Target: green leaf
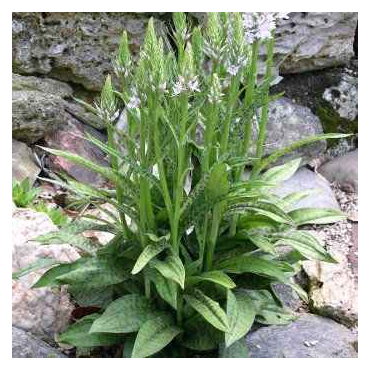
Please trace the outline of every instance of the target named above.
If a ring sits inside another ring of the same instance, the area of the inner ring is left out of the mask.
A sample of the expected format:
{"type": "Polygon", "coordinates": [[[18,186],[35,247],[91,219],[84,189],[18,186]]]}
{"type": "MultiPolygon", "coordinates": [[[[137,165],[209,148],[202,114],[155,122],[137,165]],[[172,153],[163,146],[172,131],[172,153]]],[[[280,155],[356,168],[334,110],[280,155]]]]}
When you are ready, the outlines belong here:
{"type": "Polygon", "coordinates": [[[130,275],[120,265],[118,260],[98,258],[90,258],[90,260],[77,268],[71,271],[57,277],[55,279],[58,283],[71,285],[82,284],[89,288],[108,286],[120,283],[128,279],[130,275]]]}
{"type": "Polygon", "coordinates": [[[140,272],[147,264],[148,262],[160,253],[167,247],[167,243],[160,243],[156,244],[149,244],[143,251],[140,255],[136,262],[132,271],[132,274],[136,274],[140,272]]]}
{"type": "Polygon", "coordinates": [[[219,357],[222,358],[248,358],[248,352],[246,340],[243,338],[235,342],[230,346],[226,348],[225,344],[220,344],[219,353],[219,357]]]}
{"type": "Polygon", "coordinates": [[[105,308],[113,301],[114,293],[114,286],[95,287],[91,288],[88,284],[80,284],[76,285],[68,285],[68,291],[71,295],[76,303],[80,306],[85,307],[92,306],[96,307],[105,308]]]}
{"type": "Polygon", "coordinates": [[[132,358],[143,358],[148,357],[159,351],[169,344],[182,330],[178,327],[174,325],[174,322],[172,317],[168,315],[164,316],[161,316],[148,320],[141,326],[136,338],[132,354],[132,358]]]}
{"type": "Polygon", "coordinates": [[[296,250],[300,253],[305,257],[311,260],[318,260],[326,262],[335,263],[337,262],[323,247],[319,241],[315,237],[315,236],[306,231],[295,231],[288,234],[282,234],[279,239],[274,245],[286,245],[290,246],[296,250]]]}
{"type": "Polygon", "coordinates": [[[76,164],[86,168],[94,172],[99,174],[108,180],[116,184],[119,183],[119,177],[108,167],[104,167],[82,157],[78,155],[68,152],[60,150],[47,148],[46,147],[38,146],[43,150],[56,156],[59,156],[68,160],[76,164]]]}
{"type": "Polygon", "coordinates": [[[272,183],[278,184],[289,179],[296,172],[299,167],[301,162],[301,158],[299,158],[288,162],[283,165],[274,167],[268,170],[263,174],[261,176],[261,180],[272,183]]]}
{"type": "Polygon", "coordinates": [[[330,133],[326,134],[323,134],[310,137],[303,139],[292,144],[282,149],[276,151],[270,155],[266,158],[262,160],[258,170],[260,171],[267,167],[272,163],[276,161],[283,156],[303,146],[319,141],[329,139],[338,139],[347,137],[352,135],[348,134],[337,134],[330,133]]]}
{"type": "Polygon", "coordinates": [[[62,275],[72,271],[80,267],[89,262],[90,258],[81,258],[76,261],[71,263],[63,263],[48,270],[43,274],[40,278],[31,288],[39,288],[49,286],[53,287],[54,286],[58,286],[61,284],[55,279],[62,275]]]}
{"type": "Polygon", "coordinates": [[[132,353],[135,341],[135,334],[125,335],[123,354],[123,358],[130,358],[132,357],[132,353]]]}
{"type": "Polygon", "coordinates": [[[150,303],[145,297],[135,294],[129,294],[131,295],[126,295],[121,298],[114,301],[110,304],[108,306],[100,318],[94,321],[89,333],[99,332],[110,333],[128,333],[138,331],[143,324],[149,319],[158,315],[150,303]]]}
{"type": "Polygon", "coordinates": [[[79,348],[82,348],[98,346],[108,346],[113,345],[119,343],[123,341],[123,336],[118,334],[104,333],[91,333],[89,332],[94,320],[98,319],[101,316],[98,314],[91,314],[93,315],[86,316],[71,326],[64,332],[58,337],[58,342],[72,345],[79,348]]]}
{"type": "Polygon", "coordinates": [[[311,195],[315,195],[320,191],[317,189],[308,189],[306,190],[300,191],[289,194],[282,199],[282,201],[285,205],[286,208],[293,206],[301,200],[311,195]]]}
{"type": "Polygon", "coordinates": [[[200,351],[208,351],[217,348],[219,344],[223,338],[223,333],[203,319],[203,317],[197,314],[184,323],[184,333],[181,339],[181,344],[185,347],[193,350],[200,351]]]}
{"type": "Polygon", "coordinates": [[[276,253],[274,245],[270,242],[268,238],[262,235],[255,234],[253,235],[247,234],[247,238],[257,247],[263,251],[271,254],[276,255],[276,253]]]}
{"type": "Polygon", "coordinates": [[[320,208],[301,208],[296,210],[289,212],[289,215],[296,225],[299,226],[309,224],[323,224],[334,223],[338,221],[344,220],[348,217],[340,211],[334,209],[320,208]]]}
{"type": "Polygon", "coordinates": [[[149,271],[149,277],[153,282],[160,297],[164,300],[176,310],[177,308],[177,284],[173,280],[167,279],[155,270],[153,269],[149,271]]]}
{"type": "Polygon", "coordinates": [[[195,289],[192,295],[184,295],[186,302],[208,321],[212,325],[218,329],[225,332],[229,331],[229,325],[228,320],[226,314],[222,308],[220,307],[219,303],[213,300],[204,294],[199,290],[195,289]]]}
{"type": "Polygon", "coordinates": [[[71,232],[67,229],[63,229],[54,232],[50,232],[44,235],[40,235],[32,240],[38,242],[43,245],[56,244],[69,244],[73,246],[90,255],[94,255],[98,246],[99,245],[88,238],[81,235],[77,235],[73,232],[71,232]]]}
{"type": "Polygon", "coordinates": [[[241,291],[234,294],[228,289],[227,298],[227,315],[230,325],[230,332],[225,333],[225,343],[227,348],[243,337],[250,329],[254,321],[255,315],[255,309],[251,300],[246,293],[241,291]]]}
{"type": "Polygon", "coordinates": [[[283,282],[287,280],[285,276],[280,262],[267,260],[259,257],[251,256],[239,256],[220,262],[216,267],[219,269],[221,269],[227,272],[238,274],[245,273],[253,273],[259,275],[274,277],[283,282]]]}
{"type": "Polygon", "coordinates": [[[231,289],[236,287],[235,283],[233,281],[228,275],[221,271],[208,271],[210,272],[205,272],[200,275],[196,276],[190,276],[190,277],[186,279],[186,285],[189,286],[194,285],[200,282],[205,281],[209,281],[227,288],[231,289]]]}
{"type": "Polygon", "coordinates": [[[15,280],[19,279],[20,277],[28,274],[31,272],[44,268],[52,266],[59,263],[59,262],[54,259],[46,258],[41,258],[31,264],[27,267],[16,272],[12,273],[12,279],[15,280]]]}
{"type": "Polygon", "coordinates": [[[185,269],[180,258],[174,255],[169,255],[163,262],[154,258],[151,262],[151,266],[157,270],[165,277],[174,281],[180,285],[182,289],[184,289],[185,277],[185,269]]]}

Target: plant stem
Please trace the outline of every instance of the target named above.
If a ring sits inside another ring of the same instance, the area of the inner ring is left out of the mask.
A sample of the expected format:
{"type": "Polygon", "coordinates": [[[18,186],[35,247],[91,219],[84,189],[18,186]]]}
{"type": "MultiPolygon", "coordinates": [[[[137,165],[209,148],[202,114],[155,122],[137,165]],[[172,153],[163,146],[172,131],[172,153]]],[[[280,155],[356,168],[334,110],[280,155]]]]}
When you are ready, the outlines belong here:
{"type": "MultiPolygon", "coordinates": [[[[244,136],[240,155],[244,155],[248,156],[250,145],[252,130],[252,126],[254,110],[252,106],[254,100],[255,90],[257,75],[257,65],[259,46],[259,42],[255,41],[252,46],[252,55],[251,64],[248,77],[245,98],[244,102],[247,112],[247,119],[244,128],[244,136]]],[[[236,230],[238,219],[238,215],[234,215],[232,219],[229,231],[229,236],[235,236],[236,230]]],[[[237,169],[235,175],[235,182],[239,182],[242,174],[243,168],[242,166],[241,168],[237,169]]]]}
{"type": "Polygon", "coordinates": [[[266,133],[268,117],[269,90],[269,81],[271,77],[272,73],[273,61],[274,37],[273,37],[267,41],[267,62],[265,78],[266,85],[263,94],[263,103],[261,116],[261,120],[259,126],[259,132],[256,149],[256,153],[255,157],[259,159],[254,163],[251,176],[251,179],[255,179],[259,172],[258,168],[261,162],[263,155],[263,149],[266,137],[266,133]]]}

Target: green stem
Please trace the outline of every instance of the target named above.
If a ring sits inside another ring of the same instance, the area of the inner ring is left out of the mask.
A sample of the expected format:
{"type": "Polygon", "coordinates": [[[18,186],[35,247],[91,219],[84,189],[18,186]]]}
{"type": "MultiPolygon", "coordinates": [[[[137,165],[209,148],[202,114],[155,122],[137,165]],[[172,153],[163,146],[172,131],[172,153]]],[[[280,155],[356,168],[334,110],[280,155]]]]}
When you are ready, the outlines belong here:
{"type": "MultiPolygon", "coordinates": [[[[252,127],[253,117],[254,111],[252,107],[254,99],[256,82],[257,78],[257,65],[259,46],[259,42],[255,41],[252,46],[252,56],[250,69],[247,81],[247,85],[245,97],[244,102],[247,112],[247,119],[244,128],[244,136],[242,145],[240,151],[240,155],[244,155],[248,156],[251,141],[252,127]]],[[[229,231],[229,236],[234,236],[236,233],[237,224],[238,220],[238,215],[234,215],[232,219],[229,231]]],[[[242,174],[243,168],[242,166],[241,168],[237,169],[235,175],[235,182],[239,182],[242,174]]]]}
{"type": "Polygon", "coordinates": [[[258,167],[259,169],[263,155],[264,143],[265,143],[267,127],[268,115],[269,91],[269,86],[268,82],[270,79],[272,74],[273,60],[274,38],[273,36],[267,43],[267,64],[265,78],[266,86],[263,92],[263,103],[261,116],[261,120],[259,126],[259,133],[257,141],[256,152],[255,157],[259,159],[254,163],[251,176],[251,179],[255,179],[259,172],[258,167]]]}
{"type": "Polygon", "coordinates": [[[215,247],[217,242],[219,227],[221,221],[222,207],[221,203],[219,203],[213,208],[212,219],[211,229],[210,233],[209,242],[207,246],[207,249],[205,257],[205,264],[204,268],[206,272],[212,269],[215,247]]]}

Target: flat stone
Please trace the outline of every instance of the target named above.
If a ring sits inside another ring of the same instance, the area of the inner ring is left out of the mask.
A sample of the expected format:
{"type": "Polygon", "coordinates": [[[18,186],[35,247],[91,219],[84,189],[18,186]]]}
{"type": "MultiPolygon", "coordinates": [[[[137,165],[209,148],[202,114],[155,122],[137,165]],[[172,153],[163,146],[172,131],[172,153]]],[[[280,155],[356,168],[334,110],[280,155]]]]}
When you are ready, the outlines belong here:
{"type": "Polygon", "coordinates": [[[40,339],[29,333],[23,330],[13,326],[12,329],[12,357],[15,358],[68,358],[57,349],[52,347],[40,339]]]}
{"type": "Polygon", "coordinates": [[[291,178],[285,181],[272,191],[273,193],[281,197],[283,197],[294,192],[302,191],[312,189],[314,192],[294,205],[291,209],[306,208],[327,208],[340,209],[340,208],[328,181],[320,175],[304,167],[298,170],[291,178]]]}
{"type": "Polygon", "coordinates": [[[284,306],[294,311],[298,310],[302,307],[304,303],[293,290],[291,287],[285,284],[279,283],[272,283],[272,288],[279,299],[280,299],[284,306]]]}
{"type": "MultiPolygon", "coordinates": [[[[45,136],[45,141],[48,147],[62,150],[77,154],[102,166],[109,166],[105,153],[100,149],[89,141],[85,139],[86,133],[90,133],[92,135],[105,142],[106,141],[106,137],[96,130],[73,119],[70,119],[67,124],[52,132],[45,136]]],[[[75,164],[61,157],[49,156],[47,163],[49,167],[56,172],[64,171],[65,172],[77,180],[82,182],[100,187],[104,186],[108,182],[102,176],[88,169],[75,164]]]]}
{"type": "Polygon", "coordinates": [[[28,177],[31,187],[34,183],[38,174],[40,173],[40,169],[35,163],[33,154],[31,149],[25,144],[16,140],[12,140],[12,178],[17,181],[21,181],[28,177]]]}
{"type": "MultiPolygon", "coordinates": [[[[307,108],[294,103],[291,99],[285,98],[281,98],[270,103],[267,127],[267,132],[264,150],[264,154],[267,155],[277,150],[282,149],[295,142],[303,139],[323,133],[322,127],[319,119],[307,108]]],[[[308,163],[311,158],[315,158],[323,154],[326,148],[325,140],[304,146],[286,155],[274,164],[283,163],[291,159],[301,157],[302,159],[301,165],[308,163]]],[[[257,128],[254,124],[252,136],[255,144],[257,136],[257,128]]],[[[255,147],[252,147],[251,155],[255,153],[255,147]]]]}
{"type": "Polygon", "coordinates": [[[273,325],[261,328],[246,335],[246,342],[250,358],[354,358],[358,357],[355,347],[357,343],[356,335],[344,326],[332,320],[311,314],[303,314],[299,319],[287,325],[273,325]]]}
{"type": "Polygon", "coordinates": [[[358,150],[354,150],[343,155],[343,156],[334,158],[320,167],[318,171],[330,182],[336,182],[343,188],[354,191],[358,192],[358,150]]]}
{"type": "MultiPolygon", "coordinates": [[[[44,268],[30,273],[12,281],[12,324],[17,327],[43,338],[54,339],[54,335],[59,333],[65,329],[69,321],[71,313],[74,307],[70,300],[65,288],[42,288],[32,289],[31,287],[42,275],[48,268],[44,268]]],[[[79,255],[74,248],[67,244],[55,245],[41,245],[31,240],[39,236],[58,229],[46,214],[27,209],[18,208],[13,211],[12,220],[12,271],[16,272],[27,267],[41,258],[52,258],[60,262],[71,262],[78,259],[79,255]]]]}

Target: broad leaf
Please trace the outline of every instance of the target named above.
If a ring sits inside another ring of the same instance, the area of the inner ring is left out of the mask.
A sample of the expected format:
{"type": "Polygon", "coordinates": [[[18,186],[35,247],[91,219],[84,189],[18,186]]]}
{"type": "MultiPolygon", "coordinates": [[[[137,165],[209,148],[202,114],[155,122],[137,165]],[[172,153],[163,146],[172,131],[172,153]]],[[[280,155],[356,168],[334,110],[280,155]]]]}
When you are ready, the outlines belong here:
{"type": "Polygon", "coordinates": [[[209,281],[222,286],[226,288],[231,289],[235,287],[236,285],[228,275],[221,271],[208,271],[210,272],[205,272],[199,275],[194,276],[190,276],[190,277],[186,279],[186,285],[190,286],[198,283],[202,281],[209,281]]]}
{"type": "Polygon", "coordinates": [[[268,238],[262,235],[254,234],[255,235],[247,234],[248,239],[257,247],[263,251],[271,254],[276,255],[276,253],[274,245],[270,242],[268,238]]]}
{"type": "Polygon", "coordinates": [[[204,294],[199,290],[195,289],[192,295],[184,295],[186,302],[208,321],[212,325],[218,329],[225,332],[229,331],[229,325],[228,320],[226,314],[222,308],[220,307],[219,303],[213,300],[204,294]]]}
{"type": "Polygon", "coordinates": [[[160,274],[161,274],[165,277],[174,281],[180,285],[182,289],[184,289],[185,277],[185,269],[180,258],[174,255],[170,255],[163,261],[156,259],[151,260],[151,266],[158,270],[160,274]]]}
{"type": "Polygon", "coordinates": [[[296,210],[289,212],[289,215],[296,225],[299,226],[307,224],[325,224],[332,223],[346,219],[346,215],[339,211],[334,209],[320,208],[301,208],[296,210]]]}
{"type": "Polygon", "coordinates": [[[150,319],[141,326],[136,338],[132,354],[132,358],[143,358],[148,357],[159,351],[169,344],[182,330],[174,324],[173,318],[169,315],[165,315],[150,319]]]}
{"type": "Polygon", "coordinates": [[[225,343],[227,348],[243,337],[250,329],[254,321],[255,315],[255,309],[251,300],[247,294],[241,291],[234,294],[229,289],[227,296],[227,315],[230,325],[230,332],[225,333],[225,343]]]}
{"type": "Polygon", "coordinates": [[[12,280],[16,280],[23,276],[28,274],[31,272],[44,268],[52,266],[60,263],[54,259],[48,258],[41,258],[31,264],[27,267],[16,272],[12,273],[12,280]]]}
{"type": "Polygon", "coordinates": [[[132,274],[136,274],[140,272],[147,264],[149,261],[163,251],[167,246],[165,243],[159,243],[155,244],[149,244],[143,251],[138,258],[136,262],[132,271],[132,274]]]}
{"type": "Polygon", "coordinates": [[[160,297],[164,300],[176,310],[177,308],[177,284],[172,280],[168,279],[164,277],[154,269],[150,270],[148,275],[153,282],[160,297]]]}
{"type": "Polygon", "coordinates": [[[246,340],[243,338],[241,338],[230,346],[226,348],[225,344],[220,344],[219,353],[219,357],[222,358],[248,358],[248,352],[246,340]]]}
{"type": "Polygon", "coordinates": [[[71,326],[64,332],[58,337],[58,342],[67,344],[72,345],[78,348],[82,348],[98,346],[108,346],[116,344],[122,342],[123,336],[119,334],[103,333],[91,333],[89,332],[94,320],[98,319],[101,316],[98,314],[91,314],[93,315],[86,316],[71,326]]]}
{"type": "Polygon", "coordinates": [[[155,310],[150,303],[145,297],[134,294],[126,295],[121,298],[114,301],[107,307],[101,317],[94,322],[90,330],[91,333],[97,332],[112,333],[128,333],[138,331],[143,324],[149,319],[155,317],[157,314],[155,310]]]}
{"type": "Polygon", "coordinates": [[[288,162],[283,165],[274,167],[268,170],[263,174],[261,176],[261,180],[272,183],[274,183],[278,184],[289,179],[296,172],[299,167],[301,162],[301,158],[299,158],[288,162]]]}

